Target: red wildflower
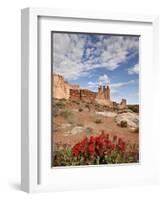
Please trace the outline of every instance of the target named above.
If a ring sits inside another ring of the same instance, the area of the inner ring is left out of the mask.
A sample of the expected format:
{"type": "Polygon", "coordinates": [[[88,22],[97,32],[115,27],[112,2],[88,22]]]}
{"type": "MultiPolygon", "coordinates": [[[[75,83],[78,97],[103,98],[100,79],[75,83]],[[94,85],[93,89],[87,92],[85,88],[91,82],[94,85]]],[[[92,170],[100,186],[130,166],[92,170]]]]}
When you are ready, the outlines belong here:
{"type": "Polygon", "coordinates": [[[113,136],[113,141],[116,141],[117,140],[117,136],[115,136],[117,135],[113,136]]]}
{"type": "Polygon", "coordinates": [[[111,147],[112,150],[116,149],[115,148],[115,144],[112,144],[111,147]]]}
{"type": "Polygon", "coordinates": [[[118,140],[118,141],[119,146],[122,142],[122,139],[120,137],[118,140]]]}
{"type": "Polygon", "coordinates": [[[122,152],[124,152],[126,150],[126,146],[125,142],[122,142],[120,146],[122,152]]]}
{"type": "Polygon", "coordinates": [[[81,147],[81,151],[80,149],[81,153],[87,154],[86,153],[87,149],[88,139],[86,136],[82,141],[80,145],[81,147]]]}
{"type": "Polygon", "coordinates": [[[112,148],[112,144],[110,140],[109,141],[108,139],[107,144],[108,149],[111,149],[112,148]]]}
{"type": "Polygon", "coordinates": [[[82,140],[81,145],[84,146],[87,144],[88,138],[86,137],[82,140]]]}
{"type": "Polygon", "coordinates": [[[124,153],[126,150],[126,144],[120,137],[119,140],[115,134],[115,137],[114,135],[112,140],[109,140],[109,134],[105,134],[103,130],[100,135],[96,136],[97,137],[92,136],[88,139],[86,136],[81,142],[81,143],[76,144],[72,149],[72,152],[74,156],[78,156],[80,155],[84,156],[84,157],[88,155],[93,156],[102,156],[109,152],[114,150],[116,149],[121,152],[124,153]],[[114,142],[117,141],[116,143],[114,142]]]}
{"type": "Polygon", "coordinates": [[[104,133],[102,132],[97,139],[97,143],[100,144],[101,147],[102,145],[106,139],[106,137],[104,133]]]}
{"type": "Polygon", "coordinates": [[[88,147],[88,151],[90,155],[94,155],[95,153],[95,149],[94,144],[89,144],[88,147]]]}
{"type": "Polygon", "coordinates": [[[75,145],[72,150],[73,155],[78,156],[80,153],[81,148],[80,143],[79,143],[75,145]]]}
{"type": "Polygon", "coordinates": [[[94,144],[96,140],[95,137],[91,136],[90,139],[89,143],[92,144],[94,144]]]}
{"type": "Polygon", "coordinates": [[[96,143],[99,143],[100,139],[100,136],[97,136],[96,139],[96,143]]]}

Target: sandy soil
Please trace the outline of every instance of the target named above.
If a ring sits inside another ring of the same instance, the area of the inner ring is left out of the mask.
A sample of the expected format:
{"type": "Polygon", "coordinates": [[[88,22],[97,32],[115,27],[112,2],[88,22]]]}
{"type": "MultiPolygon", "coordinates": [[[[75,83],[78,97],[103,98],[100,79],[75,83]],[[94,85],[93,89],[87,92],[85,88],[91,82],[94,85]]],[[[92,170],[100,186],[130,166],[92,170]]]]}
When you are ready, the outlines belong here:
{"type": "Polygon", "coordinates": [[[72,115],[69,116],[65,118],[65,117],[58,115],[60,116],[53,117],[53,143],[55,147],[56,143],[58,145],[65,145],[72,146],[78,142],[82,140],[82,138],[86,136],[90,137],[92,135],[98,135],[103,130],[111,136],[117,135],[117,136],[122,138],[125,141],[130,144],[139,144],[139,133],[134,133],[128,128],[123,128],[117,125],[113,117],[109,117],[101,116],[97,115],[96,112],[92,111],[84,110],[81,112],[78,111],[78,109],[74,110],[69,108],[71,111],[72,115]],[[74,134],[72,134],[72,129],[77,126],[82,127],[90,129],[90,132],[85,132],[74,134]],[[100,119],[102,123],[96,123],[96,119],[100,119]]]}

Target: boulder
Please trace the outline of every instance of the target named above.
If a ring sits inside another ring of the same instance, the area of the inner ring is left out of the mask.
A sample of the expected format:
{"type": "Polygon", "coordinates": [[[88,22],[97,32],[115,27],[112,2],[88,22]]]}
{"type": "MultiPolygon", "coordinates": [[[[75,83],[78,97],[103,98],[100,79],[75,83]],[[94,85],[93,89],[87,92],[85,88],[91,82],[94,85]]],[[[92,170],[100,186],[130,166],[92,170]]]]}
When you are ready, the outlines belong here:
{"type": "Polygon", "coordinates": [[[118,112],[118,114],[125,113],[130,113],[128,112],[132,113],[134,112],[130,109],[121,109],[123,110],[118,110],[117,114],[118,112]]]}
{"type": "Polygon", "coordinates": [[[62,123],[61,128],[63,128],[63,129],[71,127],[71,124],[67,123],[63,124],[62,123]]]}
{"type": "Polygon", "coordinates": [[[100,115],[108,117],[114,117],[118,114],[117,113],[113,112],[96,112],[97,115],[100,115]]]}
{"type": "Polygon", "coordinates": [[[92,131],[91,128],[87,127],[87,128],[81,126],[77,126],[75,127],[71,130],[71,134],[74,135],[82,133],[90,133],[92,131]]]}
{"type": "Polygon", "coordinates": [[[121,125],[121,121],[125,121],[127,122],[127,126],[131,128],[138,128],[139,126],[139,117],[137,113],[126,112],[126,113],[117,114],[117,116],[115,118],[115,122],[119,125],[121,125]]]}

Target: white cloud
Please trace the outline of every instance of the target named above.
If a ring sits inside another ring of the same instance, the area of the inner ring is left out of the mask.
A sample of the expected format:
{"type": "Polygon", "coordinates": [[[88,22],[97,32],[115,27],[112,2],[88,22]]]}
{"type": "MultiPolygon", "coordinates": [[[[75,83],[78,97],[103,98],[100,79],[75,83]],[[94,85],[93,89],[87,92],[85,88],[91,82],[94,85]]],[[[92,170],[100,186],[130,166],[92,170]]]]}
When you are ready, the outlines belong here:
{"type": "Polygon", "coordinates": [[[100,84],[101,85],[108,85],[110,83],[110,79],[109,78],[106,74],[99,76],[97,80],[99,81],[95,82],[89,81],[88,84],[88,88],[92,90],[97,91],[97,90],[100,84]]]}
{"type": "Polygon", "coordinates": [[[98,68],[104,67],[109,70],[113,70],[119,67],[121,63],[125,62],[129,58],[128,54],[130,53],[130,55],[138,53],[138,47],[139,43],[137,37],[121,36],[113,36],[105,37],[101,35],[96,36],[98,40],[93,42],[88,34],[78,34],[54,33],[53,38],[53,62],[54,60],[53,66],[54,72],[61,74],[68,80],[76,79],[81,76],[85,76],[89,74],[90,70],[98,68]]]}
{"type": "Polygon", "coordinates": [[[105,74],[101,76],[100,75],[97,82],[95,82],[89,81],[88,84],[88,89],[90,89],[94,91],[98,91],[97,90],[100,84],[101,85],[105,85],[109,84],[110,90],[111,88],[111,93],[113,94],[117,94],[119,89],[122,87],[132,84],[136,83],[138,81],[136,80],[131,80],[124,82],[110,83],[110,81],[109,77],[105,74]]]}
{"type": "Polygon", "coordinates": [[[99,85],[105,85],[109,84],[110,81],[108,76],[105,74],[101,76],[99,76],[98,81],[99,85]]]}
{"type": "Polygon", "coordinates": [[[88,87],[91,89],[97,89],[98,85],[98,83],[96,82],[89,81],[88,83],[88,87]]]}
{"type": "MultiPolygon", "coordinates": [[[[109,83],[111,94],[113,95],[118,94],[120,90],[118,90],[122,87],[132,84],[136,83],[136,80],[132,80],[125,82],[121,82],[110,84],[109,83]]],[[[90,82],[92,81],[88,82],[88,89],[90,89],[94,91],[98,91],[97,90],[99,86],[99,83],[97,82],[90,82]]],[[[107,84],[102,84],[105,85],[107,84]]]]}
{"type": "Polygon", "coordinates": [[[119,88],[127,85],[132,84],[136,82],[135,80],[131,80],[126,82],[121,82],[110,84],[110,87],[114,89],[119,89],[119,88]]]}
{"type": "Polygon", "coordinates": [[[136,83],[136,80],[129,80],[131,81],[121,82],[110,84],[111,94],[114,95],[118,94],[119,93],[119,89],[122,87],[132,84],[136,83]]]}
{"type": "Polygon", "coordinates": [[[128,68],[128,74],[132,75],[133,74],[139,74],[139,65],[137,63],[136,65],[132,66],[134,67],[128,68]]]}

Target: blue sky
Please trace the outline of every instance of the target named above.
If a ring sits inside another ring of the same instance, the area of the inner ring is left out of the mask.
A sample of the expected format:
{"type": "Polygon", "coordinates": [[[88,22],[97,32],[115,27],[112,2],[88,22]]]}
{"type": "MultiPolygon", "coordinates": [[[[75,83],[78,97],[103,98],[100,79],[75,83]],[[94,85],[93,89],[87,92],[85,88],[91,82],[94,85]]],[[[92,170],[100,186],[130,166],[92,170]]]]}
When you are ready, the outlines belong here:
{"type": "Polygon", "coordinates": [[[79,84],[81,88],[86,88],[93,91],[97,91],[99,85],[105,85],[109,84],[111,91],[111,98],[113,101],[120,102],[122,98],[126,98],[129,104],[133,104],[138,103],[139,83],[139,36],[110,35],[94,34],[63,33],[57,33],[53,32],[53,73],[62,74],[67,82],[74,84],[79,84]]]}

